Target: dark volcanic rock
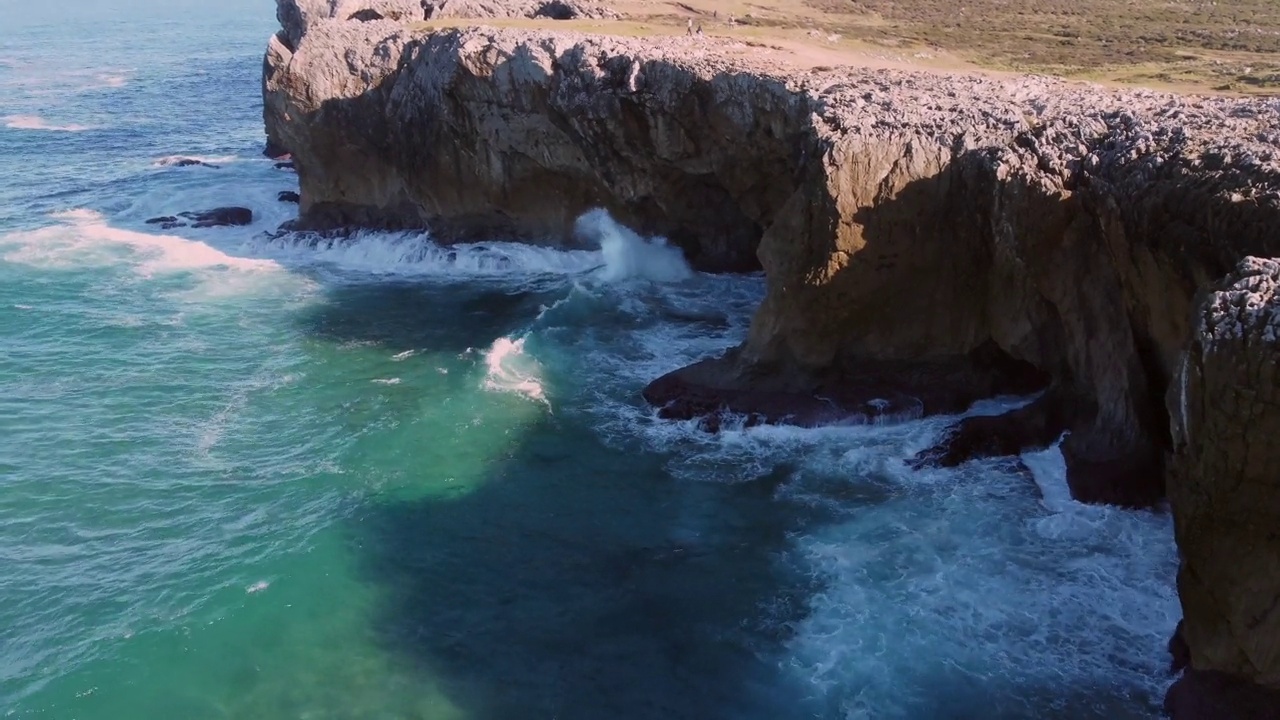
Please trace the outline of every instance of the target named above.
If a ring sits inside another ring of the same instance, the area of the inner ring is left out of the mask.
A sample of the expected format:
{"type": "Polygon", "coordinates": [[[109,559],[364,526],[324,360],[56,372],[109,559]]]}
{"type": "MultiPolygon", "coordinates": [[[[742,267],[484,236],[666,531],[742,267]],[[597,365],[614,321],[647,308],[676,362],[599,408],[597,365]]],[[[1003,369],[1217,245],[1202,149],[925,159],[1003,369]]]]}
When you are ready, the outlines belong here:
{"type": "Polygon", "coordinates": [[[938,466],[953,467],[974,458],[1016,455],[1026,450],[1046,447],[1056,441],[1070,424],[1070,406],[1054,388],[1024,407],[994,416],[979,416],[966,418],[950,429],[937,444],[917,454],[909,463],[914,467],[938,466]]]}
{"type": "Polygon", "coordinates": [[[643,392],[645,399],[659,408],[659,416],[672,419],[706,418],[703,426],[714,431],[728,416],[739,416],[748,424],[790,424],[806,426],[868,422],[885,418],[915,418],[927,415],[958,412],[980,399],[995,395],[1026,394],[1042,389],[1047,379],[1031,365],[1014,360],[990,344],[967,355],[916,361],[863,361],[855,367],[843,367],[825,377],[812,377],[801,383],[778,382],[777,377],[762,376],[757,382],[741,377],[758,369],[742,365],[734,352],[722,358],[706,360],[668,374],[652,382],[643,392]]]}
{"type": "Polygon", "coordinates": [[[165,216],[152,218],[144,221],[148,224],[159,224],[164,229],[187,226],[198,228],[229,226],[241,226],[250,224],[253,219],[252,211],[247,208],[231,206],[218,208],[201,212],[182,212],[175,216],[165,216]]]}
{"type": "Polygon", "coordinates": [[[293,191],[282,191],[278,193],[278,200],[282,202],[296,203],[300,203],[300,197],[298,193],[293,191]]]}
{"type": "Polygon", "coordinates": [[[253,219],[252,211],[246,208],[234,207],[222,207],[198,213],[181,213],[180,215],[192,220],[192,227],[197,228],[228,226],[241,226],[250,224],[253,219]]]}
{"type": "Polygon", "coordinates": [[[163,158],[155,163],[162,167],[188,167],[197,166],[218,169],[219,166],[194,158],[174,156],[163,158]]]}

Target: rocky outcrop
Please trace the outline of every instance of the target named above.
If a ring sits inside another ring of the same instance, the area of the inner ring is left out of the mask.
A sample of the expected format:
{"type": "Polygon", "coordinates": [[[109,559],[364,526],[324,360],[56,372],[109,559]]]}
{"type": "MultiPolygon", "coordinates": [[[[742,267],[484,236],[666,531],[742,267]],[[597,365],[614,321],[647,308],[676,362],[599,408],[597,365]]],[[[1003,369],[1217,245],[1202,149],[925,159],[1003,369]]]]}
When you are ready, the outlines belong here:
{"type": "Polygon", "coordinates": [[[182,212],[174,216],[166,216],[151,218],[145,221],[148,224],[160,225],[162,229],[169,229],[189,226],[195,228],[203,228],[233,226],[242,226],[250,224],[253,219],[252,211],[247,208],[230,206],[232,207],[221,207],[199,212],[192,211],[182,212]]]}
{"type": "Polygon", "coordinates": [[[427,19],[462,18],[542,18],[556,20],[585,19],[617,19],[622,15],[601,3],[588,0],[424,0],[423,5],[427,19]]]}
{"type": "Polygon", "coordinates": [[[218,170],[218,166],[199,159],[181,156],[168,156],[155,161],[154,165],[158,167],[204,167],[218,170]]]}
{"type": "MultiPolygon", "coordinates": [[[[283,31],[270,42],[263,79],[268,135],[294,157],[301,187],[300,228],[428,227],[439,240],[499,237],[568,244],[574,217],[597,206],[646,235],[666,235],[702,270],[765,270],[769,290],[742,347],[657,380],[645,393],[671,417],[705,416],[712,428],[728,413],[746,414],[749,422],[841,422],[888,414],[949,413],[985,393],[1043,391],[1035,402],[1006,417],[968,420],[917,462],[955,464],[979,455],[1014,453],[1061,438],[1073,495],[1084,500],[1146,506],[1169,493],[1179,519],[1191,668],[1274,684],[1275,658],[1249,647],[1242,628],[1262,611],[1195,588],[1245,580],[1194,570],[1226,550],[1203,537],[1227,526],[1235,505],[1217,500],[1199,515],[1179,493],[1243,493],[1259,506],[1280,506],[1276,488],[1245,469],[1263,445],[1237,423],[1271,406],[1240,406],[1234,425],[1229,412],[1175,421],[1164,400],[1194,369],[1210,389],[1247,378],[1276,383],[1253,365],[1218,370],[1192,339],[1215,333],[1195,311],[1198,294],[1250,256],[1280,256],[1280,101],[1183,97],[1147,91],[1114,91],[1039,78],[998,78],[852,69],[793,71],[696,37],[630,39],[482,28],[428,31],[385,20],[360,21],[282,10],[283,31]],[[1206,359],[1182,373],[1184,355],[1206,359]]],[[[1274,537],[1247,516],[1230,537],[1262,598],[1275,589],[1274,537]]]]}
{"type": "MultiPolygon", "coordinates": [[[[1186,618],[1180,630],[1189,652],[1190,667],[1245,677],[1280,691],[1280,260],[1247,257],[1232,274],[1214,286],[1199,304],[1190,343],[1169,398],[1175,446],[1170,467],[1169,494],[1182,561],[1177,580],[1186,618]]],[[[1218,686],[1190,676],[1180,682],[1180,697],[1195,695],[1198,688],[1218,686]]],[[[1272,710],[1280,717],[1280,694],[1272,694],[1272,710]]]]}

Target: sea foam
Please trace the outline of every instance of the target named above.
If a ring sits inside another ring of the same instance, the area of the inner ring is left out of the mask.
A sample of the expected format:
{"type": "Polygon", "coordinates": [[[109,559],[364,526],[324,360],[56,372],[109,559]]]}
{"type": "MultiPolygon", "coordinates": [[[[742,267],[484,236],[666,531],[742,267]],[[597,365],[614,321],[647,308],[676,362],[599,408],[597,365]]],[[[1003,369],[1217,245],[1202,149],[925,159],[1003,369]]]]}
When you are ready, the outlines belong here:
{"type": "Polygon", "coordinates": [[[598,276],[607,281],[616,281],[628,278],[641,278],[658,282],[677,282],[692,277],[693,273],[679,248],[668,245],[666,239],[659,237],[645,239],[629,228],[616,222],[606,210],[597,208],[583,214],[575,221],[575,234],[583,240],[596,242],[600,246],[605,264],[598,276]]]}
{"type": "Polygon", "coordinates": [[[93,126],[72,123],[64,124],[57,124],[35,115],[10,115],[3,118],[6,127],[11,129],[24,130],[58,132],[81,132],[92,129],[93,126]]]}
{"type": "Polygon", "coordinates": [[[484,355],[486,371],[482,385],[488,390],[518,394],[531,400],[549,405],[544,388],[539,376],[539,369],[536,361],[525,353],[525,338],[514,339],[502,337],[496,340],[484,355]]]}
{"type": "Polygon", "coordinates": [[[245,271],[272,271],[279,267],[274,261],[233,256],[204,243],[172,235],[146,233],[112,227],[100,212],[84,209],[74,209],[53,214],[57,224],[34,230],[16,232],[0,237],[0,249],[7,250],[2,257],[8,262],[50,269],[60,269],[128,263],[134,265],[138,274],[146,276],[162,273],[217,268],[245,271]]]}

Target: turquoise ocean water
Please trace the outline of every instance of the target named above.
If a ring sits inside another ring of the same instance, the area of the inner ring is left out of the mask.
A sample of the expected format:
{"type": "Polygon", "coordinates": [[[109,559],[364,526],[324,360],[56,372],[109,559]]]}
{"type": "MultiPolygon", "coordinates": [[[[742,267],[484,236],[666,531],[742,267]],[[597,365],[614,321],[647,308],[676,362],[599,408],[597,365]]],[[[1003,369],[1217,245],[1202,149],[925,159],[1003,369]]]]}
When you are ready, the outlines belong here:
{"type": "Polygon", "coordinates": [[[648,379],[740,341],[763,290],[763,278],[691,276],[619,228],[604,227],[608,252],[560,252],[494,243],[441,251],[421,236],[372,234],[321,246],[264,235],[296,210],[275,197],[297,183],[261,156],[260,54],[276,23],[270,0],[2,3],[0,33],[0,717],[123,720],[229,718],[603,719],[616,718],[1152,718],[1167,682],[1164,642],[1177,620],[1171,526],[1167,516],[1079,506],[1067,500],[1056,451],[1026,456],[1035,478],[1002,461],[976,462],[955,470],[909,472],[901,460],[936,438],[943,421],[814,430],[759,428],[713,436],[653,418],[637,395],[648,379]],[[251,206],[257,218],[249,228],[157,231],[145,218],[228,204],[251,206]],[[201,156],[216,167],[165,167],[172,155],[201,156]]]}

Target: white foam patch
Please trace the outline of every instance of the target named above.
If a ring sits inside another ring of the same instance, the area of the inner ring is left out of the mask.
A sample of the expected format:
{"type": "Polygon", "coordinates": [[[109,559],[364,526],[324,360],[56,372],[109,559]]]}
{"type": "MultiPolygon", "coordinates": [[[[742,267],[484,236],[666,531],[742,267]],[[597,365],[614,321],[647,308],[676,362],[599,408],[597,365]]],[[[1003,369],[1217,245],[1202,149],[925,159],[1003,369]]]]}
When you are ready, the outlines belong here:
{"type": "Polygon", "coordinates": [[[172,235],[145,233],[111,227],[99,212],[78,208],[53,215],[59,224],[31,231],[16,232],[0,237],[0,249],[8,249],[1,257],[8,262],[43,268],[65,269],[126,263],[134,265],[137,273],[145,277],[157,274],[206,269],[222,269],[249,272],[275,271],[280,268],[274,261],[232,256],[204,243],[172,235]]]}
{"type": "Polygon", "coordinates": [[[376,384],[387,385],[397,385],[402,382],[401,378],[397,377],[393,377],[391,378],[377,378],[370,381],[376,384]]]}
{"type": "Polygon", "coordinates": [[[629,278],[641,278],[658,282],[677,282],[691,278],[693,273],[679,248],[668,245],[665,238],[657,237],[647,239],[615,221],[606,210],[597,208],[583,214],[575,221],[575,232],[579,237],[599,244],[605,264],[599,274],[602,279],[613,282],[629,278]]]}
{"type": "Polygon", "coordinates": [[[253,246],[254,253],[288,262],[323,263],[346,269],[378,274],[464,278],[527,275],[550,275],[561,276],[583,273],[602,265],[600,253],[587,251],[568,251],[519,243],[499,242],[441,246],[420,233],[386,233],[364,232],[348,238],[316,238],[304,235],[287,235],[279,238],[257,240],[253,246]]]}
{"type": "Polygon", "coordinates": [[[1026,452],[1021,455],[1022,462],[1027,467],[1041,492],[1043,505],[1049,510],[1056,513],[1080,510],[1086,506],[1072,499],[1067,481],[1067,470],[1065,458],[1061,451],[1061,439],[1052,446],[1040,451],[1026,452]]]}
{"type": "Polygon", "coordinates": [[[92,129],[93,126],[72,123],[64,124],[53,123],[37,115],[10,115],[3,118],[6,127],[11,129],[56,132],[81,132],[92,129]]]}
{"type": "Polygon", "coordinates": [[[100,73],[95,76],[95,84],[85,89],[100,88],[105,88],[114,89],[123,87],[127,84],[129,79],[127,75],[120,73],[100,73]]]}
{"type": "MultiPolygon", "coordinates": [[[[1139,702],[1157,710],[1167,681],[1165,643],[1180,613],[1173,582],[1177,563],[1170,522],[1163,514],[1081,505],[1066,493],[1065,464],[1057,447],[1023,456],[1035,479],[1007,460],[976,461],[955,469],[911,470],[903,460],[935,442],[952,417],[880,426],[805,428],[776,426],[731,429],[712,436],[688,423],[655,422],[645,429],[650,444],[674,455],[670,469],[684,480],[735,482],[756,479],[783,468],[787,477],[774,493],[780,498],[821,508],[836,518],[830,526],[796,535],[791,559],[819,585],[789,644],[785,666],[822,701],[848,719],[932,717],[981,709],[992,717],[1033,717],[1077,691],[1085,697],[1071,699],[1072,717],[1121,718],[1139,702]]],[[[982,404],[970,412],[985,414],[1024,403],[1027,399],[1007,399],[982,404]]]]}
{"type": "MultiPolygon", "coordinates": [[[[615,401],[608,408],[626,422],[600,422],[601,432],[639,433],[646,446],[669,456],[668,471],[686,482],[741,482],[775,477],[777,499],[819,509],[829,524],[795,534],[785,560],[816,583],[806,616],[796,624],[782,664],[819,704],[843,718],[905,718],[979,714],[990,717],[1040,717],[1053,707],[1063,716],[1111,719],[1156,714],[1168,680],[1166,642],[1181,612],[1174,587],[1177,559],[1167,515],[1084,505],[1070,499],[1061,452],[1056,447],[1022,457],[1030,474],[1008,459],[976,461],[954,469],[912,470],[904,460],[932,445],[957,417],[937,417],[897,424],[811,428],[780,426],[732,427],[712,436],[691,422],[658,421],[647,406],[615,401]]],[[[1026,404],[1032,398],[1000,398],[975,404],[965,415],[995,415],[1026,404]]],[[[643,331],[658,345],[680,333],[667,323],[643,331]]],[[[593,352],[591,368],[607,362],[593,352]]]]}
{"type": "Polygon", "coordinates": [[[487,371],[482,384],[486,390],[518,394],[531,400],[549,405],[540,377],[540,369],[536,361],[525,353],[525,338],[515,339],[501,337],[496,340],[485,353],[484,360],[487,371]]]}

